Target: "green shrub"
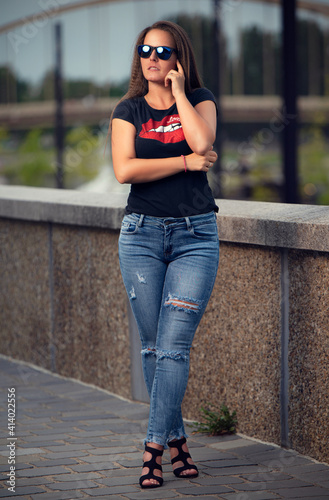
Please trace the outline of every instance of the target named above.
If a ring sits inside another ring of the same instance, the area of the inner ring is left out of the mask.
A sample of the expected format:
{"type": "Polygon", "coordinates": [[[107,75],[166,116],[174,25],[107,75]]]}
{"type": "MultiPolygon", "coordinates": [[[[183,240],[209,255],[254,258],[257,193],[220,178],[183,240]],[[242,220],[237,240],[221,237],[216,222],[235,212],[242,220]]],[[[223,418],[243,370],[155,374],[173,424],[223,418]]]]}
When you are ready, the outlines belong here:
{"type": "Polygon", "coordinates": [[[209,408],[201,407],[201,412],[203,413],[204,417],[203,416],[204,422],[199,423],[195,422],[193,425],[195,432],[205,433],[212,436],[218,435],[226,433],[232,434],[236,433],[237,421],[236,415],[236,411],[230,412],[226,405],[222,404],[219,411],[209,408]]]}

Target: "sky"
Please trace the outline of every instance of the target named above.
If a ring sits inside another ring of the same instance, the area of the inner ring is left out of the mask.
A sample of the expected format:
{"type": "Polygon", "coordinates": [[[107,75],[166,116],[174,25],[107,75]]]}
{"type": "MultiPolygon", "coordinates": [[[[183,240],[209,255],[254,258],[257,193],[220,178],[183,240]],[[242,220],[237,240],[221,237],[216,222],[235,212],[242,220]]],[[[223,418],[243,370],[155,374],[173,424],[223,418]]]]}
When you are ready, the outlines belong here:
{"type": "MultiPolygon", "coordinates": [[[[93,79],[96,83],[119,82],[129,76],[132,53],[138,33],[146,26],[160,19],[167,19],[178,13],[213,15],[212,0],[126,0],[105,5],[82,9],[54,17],[45,15],[42,22],[26,25],[8,33],[0,35],[0,65],[9,64],[20,77],[34,84],[40,82],[45,72],[54,66],[54,24],[60,20],[63,33],[63,70],[65,78],[76,79],[93,79]]],[[[253,3],[246,0],[221,0],[226,7],[222,17],[222,25],[228,39],[230,54],[237,53],[239,40],[238,34],[242,27],[257,24],[271,31],[278,31],[280,24],[280,13],[278,7],[253,3]]],[[[28,15],[47,11],[47,6],[65,5],[78,2],[82,0],[0,0],[0,26],[28,15]]],[[[329,0],[321,0],[328,4],[329,0]]]]}
{"type": "MultiPolygon", "coordinates": [[[[129,0],[75,11],[48,19],[44,26],[39,28],[29,26],[31,33],[22,27],[18,28],[13,32],[0,36],[0,65],[9,61],[19,75],[34,83],[41,79],[46,68],[50,69],[53,64],[54,55],[53,40],[53,25],[58,21],[62,23],[64,58],[64,73],[67,78],[88,78],[92,77],[99,82],[112,81],[119,81],[129,76],[131,56],[136,37],[143,28],[156,20],[185,11],[210,13],[208,8],[212,3],[208,0],[166,0],[165,2],[156,0],[145,0],[139,1],[129,0]],[[24,43],[19,37],[25,38],[24,43]]],[[[24,16],[40,12],[43,7],[51,4],[65,5],[71,3],[79,3],[80,0],[0,0],[0,20],[1,25],[24,16]]]]}

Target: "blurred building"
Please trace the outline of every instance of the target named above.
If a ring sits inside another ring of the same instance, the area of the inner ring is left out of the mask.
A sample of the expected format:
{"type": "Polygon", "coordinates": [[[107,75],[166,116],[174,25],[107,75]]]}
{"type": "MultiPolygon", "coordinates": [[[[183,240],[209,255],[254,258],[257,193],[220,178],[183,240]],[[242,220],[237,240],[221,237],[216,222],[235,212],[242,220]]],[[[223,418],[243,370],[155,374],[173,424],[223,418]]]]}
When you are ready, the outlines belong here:
{"type": "MultiPolygon", "coordinates": [[[[24,142],[32,130],[42,130],[38,138],[44,150],[52,147],[50,135],[54,124],[54,25],[59,22],[62,28],[64,115],[66,130],[66,153],[69,187],[77,187],[100,173],[96,168],[88,178],[89,156],[78,153],[83,141],[90,145],[95,137],[105,133],[110,112],[117,99],[124,94],[128,86],[131,59],[137,34],[146,26],[160,19],[174,20],[184,27],[190,36],[205,85],[220,97],[220,135],[221,167],[213,181],[213,188],[226,197],[273,201],[284,201],[282,135],[290,124],[289,114],[283,115],[283,2],[279,0],[117,0],[25,0],[3,0],[1,8],[0,49],[0,118],[3,129],[0,174],[10,183],[33,183],[29,176],[13,175],[8,165],[17,161],[10,153],[10,139],[17,147],[30,148],[24,142]],[[85,172],[73,177],[80,156],[85,172]],[[219,38],[216,45],[216,27],[216,19],[219,38]]],[[[296,60],[290,62],[296,65],[296,90],[298,117],[297,141],[298,183],[301,202],[329,203],[328,151],[329,83],[329,0],[299,0],[296,12],[296,60]]],[[[49,174],[44,181],[51,184],[49,174]]]]}

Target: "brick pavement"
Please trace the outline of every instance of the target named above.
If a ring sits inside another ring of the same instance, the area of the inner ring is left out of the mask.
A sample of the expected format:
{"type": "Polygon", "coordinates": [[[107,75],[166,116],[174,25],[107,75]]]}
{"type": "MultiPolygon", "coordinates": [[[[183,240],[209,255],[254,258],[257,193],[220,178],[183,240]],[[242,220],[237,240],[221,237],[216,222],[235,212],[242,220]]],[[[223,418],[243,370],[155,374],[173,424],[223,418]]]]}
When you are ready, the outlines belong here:
{"type": "Polygon", "coordinates": [[[238,436],[212,437],[201,435],[192,435],[189,440],[190,449],[200,471],[199,478],[189,480],[177,478],[172,474],[168,451],[164,455],[164,487],[151,490],[141,490],[138,485],[141,468],[142,443],[147,425],[148,407],[143,404],[123,400],[97,388],[55,375],[0,356],[1,397],[0,416],[1,440],[0,465],[0,498],[39,500],[59,500],[78,498],[124,500],[182,498],[186,500],[215,500],[320,499],[329,499],[329,466],[315,462],[294,452],[238,436]],[[15,388],[16,402],[16,421],[15,436],[8,435],[7,388],[15,388]],[[15,459],[15,492],[8,490],[9,457],[15,459]]]}

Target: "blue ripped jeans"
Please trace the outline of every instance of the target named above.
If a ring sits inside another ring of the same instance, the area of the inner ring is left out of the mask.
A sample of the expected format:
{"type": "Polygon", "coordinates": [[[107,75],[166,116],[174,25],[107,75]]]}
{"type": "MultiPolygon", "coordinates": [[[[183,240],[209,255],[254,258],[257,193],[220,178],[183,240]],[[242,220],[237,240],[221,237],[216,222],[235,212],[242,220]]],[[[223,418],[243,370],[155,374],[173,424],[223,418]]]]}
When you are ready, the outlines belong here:
{"type": "Polygon", "coordinates": [[[148,429],[145,442],[151,442],[166,446],[168,442],[186,436],[182,417],[181,406],[188,382],[190,349],[195,332],[205,310],[213,288],[217,272],[219,256],[219,244],[215,212],[205,214],[180,218],[160,218],[135,214],[126,215],[122,223],[119,241],[119,256],[122,275],[126,289],[137,324],[142,344],[143,373],[150,398],[150,409],[148,429]]]}

